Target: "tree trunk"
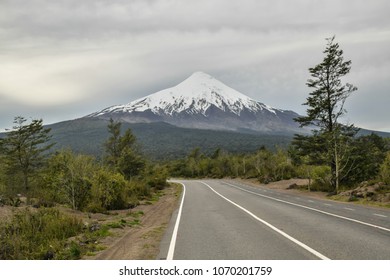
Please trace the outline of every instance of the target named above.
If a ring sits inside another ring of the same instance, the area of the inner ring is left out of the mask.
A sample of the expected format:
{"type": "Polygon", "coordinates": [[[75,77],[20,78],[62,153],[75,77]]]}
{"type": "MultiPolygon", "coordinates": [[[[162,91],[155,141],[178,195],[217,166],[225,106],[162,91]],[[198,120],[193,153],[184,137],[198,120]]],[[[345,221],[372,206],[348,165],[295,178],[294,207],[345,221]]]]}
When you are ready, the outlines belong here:
{"type": "Polygon", "coordinates": [[[23,177],[24,183],[24,187],[27,192],[29,189],[28,173],[27,171],[23,171],[23,175],[24,179],[23,177]]]}
{"type": "Polygon", "coordinates": [[[335,142],[334,147],[334,154],[335,172],[335,179],[334,177],[335,183],[335,193],[337,194],[339,191],[339,181],[340,165],[339,156],[337,148],[337,144],[335,142]]]}

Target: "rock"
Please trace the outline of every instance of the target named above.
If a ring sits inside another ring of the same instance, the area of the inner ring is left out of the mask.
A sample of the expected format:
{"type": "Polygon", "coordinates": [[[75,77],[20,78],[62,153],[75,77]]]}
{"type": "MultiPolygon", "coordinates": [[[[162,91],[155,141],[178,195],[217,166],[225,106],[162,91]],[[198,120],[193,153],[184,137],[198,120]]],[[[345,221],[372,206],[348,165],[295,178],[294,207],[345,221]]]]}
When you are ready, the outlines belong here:
{"type": "Polygon", "coordinates": [[[54,259],[55,255],[56,254],[52,251],[50,250],[46,252],[43,258],[45,259],[43,260],[50,260],[54,259]]]}
{"type": "Polygon", "coordinates": [[[289,189],[297,189],[298,187],[299,186],[295,183],[294,183],[290,185],[286,188],[289,189]]]}
{"type": "Polygon", "coordinates": [[[100,228],[101,228],[99,224],[92,224],[89,229],[91,233],[92,232],[100,230],[100,228]]]}
{"type": "Polygon", "coordinates": [[[352,190],[347,190],[349,191],[345,191],[338,194],[342,196],[346,196],[350,197],[352,192],[352,190]]]}
{"type": "Polygon", "coordinates": [[[386,184],[382,182],[375,183],[370,185],[370,183],[366,181],[361,183],[358,187],[352,190],[349,190],[339,193],[340,196],[344,196],[349,197],[349,201],[354,201],[360,199],[367,199],[368,201],[389,202],[390,200],[390,193],[387,191],[386,193],[386,188],[387,188],[386,184]]]}

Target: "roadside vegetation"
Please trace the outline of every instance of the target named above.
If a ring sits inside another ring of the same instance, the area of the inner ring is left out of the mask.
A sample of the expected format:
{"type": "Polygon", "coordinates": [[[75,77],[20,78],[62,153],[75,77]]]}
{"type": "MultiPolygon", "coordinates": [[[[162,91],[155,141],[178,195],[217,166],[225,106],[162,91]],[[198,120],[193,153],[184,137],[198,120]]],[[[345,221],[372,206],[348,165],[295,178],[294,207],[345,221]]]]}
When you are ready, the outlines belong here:
{"type": "MultiPolygon", "coordinates": [[[[274,152],[262,147],[257,152],[248,154],[232,154],[218,149],[213,154],[203,154],[199,148],[194,149],[186,158],[167,163],[169,173],[172,177],[193,178],[228,178],[256,179],[261,183],[266,184],[272,182],[297,178],[309,179],[307,186],[301,187],[308,191],[322,191],[334,195],[334,189],[332,185],[332,176],[330,167],[318,158],[311,160],[309,156],[302,156],[293,144],[287,149],[278,149],[274,152]]],[[[341,180],[338,194],[357,188],[363,183],[367,187],[379,183],[380,187],[379,192],[390,194],[389,174],[390,160],[390,139],[382,138],[374,134],[355,138],[349,155],[352,165],[348,173],[341,180]]],[[[390,202],[390,195],[381,198],[387,197],[387,202],[390,202]]]]}
{"type": "Polygon", "coordinates": [[[151,164],[139,151],[135,137],[129,129],[122,133],[120,124],[111,120],[108,126],[109,137],[104,144],[105,152],[99,161],[91,155],[78,154],[69,149],[60,150],[50,153],[50,130],[43,127],[42,120],[33,120],[29,123],[23,117],[16,117],[12,128],[0,142],[0,207],[14,207],[13,214],[0,221],[0,259],[78,259],[84,254],[97,249],[94,244],[99,238],[107,236],[110,228],[114,228],[137,225],[140,221],[136,218],[130,221],[126,219],[103,225],[85,225],[77,213],[100,213],[109,214],[111,210],[132,209],[143,201],[157,200],[160,193],[167,185],[167,173],[160,165],[151,164]],[[65,207],[75,211],[73,214],[59,211],[65,207]]]}

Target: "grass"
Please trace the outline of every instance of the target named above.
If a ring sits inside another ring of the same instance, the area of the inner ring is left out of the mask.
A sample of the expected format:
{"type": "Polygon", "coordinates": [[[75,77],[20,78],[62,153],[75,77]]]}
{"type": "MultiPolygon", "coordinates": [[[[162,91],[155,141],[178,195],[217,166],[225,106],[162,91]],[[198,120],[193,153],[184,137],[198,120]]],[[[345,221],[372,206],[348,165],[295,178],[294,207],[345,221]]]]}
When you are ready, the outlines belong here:
{"type": "Polygon", "coordinates": [[[139,219],[134,219],[134,220],[128,223],[130,227],[132,227],[140,225],[141,223],[139,219]]]}
{"type": "Polygon", "coordinates": [[[130,211],[125,215],[130,216],[136,218],[138,218],[144,215],[144,212],[142,211],[134,211],[136,212],[132,211],[130,211]]]}
{"type": "Polygon", "coordinates": [[[118,222],[114,222],[107,224],[107,226],[114,229],[119,228],[123,229],[126,226],[127,222],[128,221],[126,221],[122,219],[122,220],[118,222]]]}
{"type": "Polygon", "coordinates": [[[83,225],[82,220],[72,215],[65,214],[54,208],[40,208],[38,209],[28,208],[17,210],[9,221],[0,223],[0,259],[7,260],[25,260],[48,259],[79,259],[85,255],[92,256],[95,252],[106,249],[103,245],[99,244],[100,240],[112,235],[110,229],[115,229],[140,225],[140,217],[144,214],[140,211],[134,212],[129,215],[132,219],[128,220],[124,218],[107,223],[102,222],[98,222],[88,225],[83,225]]]}
{"type": "Polygon", "coordinates": [[[10,260],[17,259],[21,260],[44,259],[62,259],[75,258],[79,257],[80,253],[78,248],[74,242],[68,243],[68,239],[79,234],[83,231],[83,224],[78,218],[60,213],[58,209],[46,208],[34,210],[34,209],[25,208],[16,212],[10,221],[0,224],[0,259],[6,259],[10,260]]]}
{"type": "Polygon", "coordinates": [[[151,205],[159,201],[159,199],[165,194],[161,191],[158,191],[154,192],[151,196],[145,203],[147,205],[151,205]]]}

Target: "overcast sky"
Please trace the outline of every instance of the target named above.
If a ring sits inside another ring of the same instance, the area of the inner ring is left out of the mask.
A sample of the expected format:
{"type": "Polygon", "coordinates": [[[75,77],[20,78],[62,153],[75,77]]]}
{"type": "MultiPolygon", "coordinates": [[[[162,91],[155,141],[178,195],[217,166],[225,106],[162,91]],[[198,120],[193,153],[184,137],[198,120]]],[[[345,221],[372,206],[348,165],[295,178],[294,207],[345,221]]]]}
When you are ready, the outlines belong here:
{"type": "Polygon", "coordinates": [[[19,115],[29,118],[43,118],[45,124],[81,117],[112,105],[127,103],[141,97],[175,85],[197,71],[203,71],[215,77],[231,87],[257,100],[277,108],[293,110],[304,115],[306,110],[303,105],[310,91],[305,85],[309,75],[308,68],[321,62],[327,38],[336,35],[336,40],[344,51],[344,59],[352,61],[352,70],[343,80],[353,84],[359,88],[346,102],[348,113],[344,121],[369,129],[390,131],[390,0],[343,0],[297,0],[199,0],[193,1],[155,0],[0,0],[0,130],[11,127],[14,117],[19,115]]]}

